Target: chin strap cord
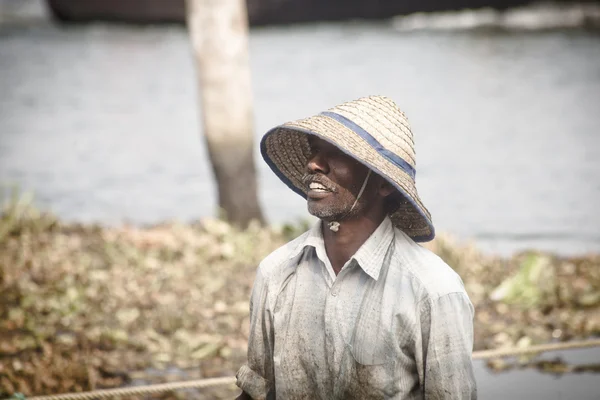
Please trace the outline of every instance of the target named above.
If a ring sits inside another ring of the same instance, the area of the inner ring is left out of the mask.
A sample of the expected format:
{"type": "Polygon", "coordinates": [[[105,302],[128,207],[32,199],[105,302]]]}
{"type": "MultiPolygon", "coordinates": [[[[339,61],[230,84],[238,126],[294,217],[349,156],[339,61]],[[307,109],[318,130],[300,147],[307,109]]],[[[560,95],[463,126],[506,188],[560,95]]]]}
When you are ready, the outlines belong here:
{"type": "MultiPolygon", "coordinates": [[[[357,204],[363,193],[365,189],[372,172],[373,171],[369,169],[366,177],[357,196],[355,201],[352,206],[350,210],[345,214],[341,217],[343,218],[353,211],[353,210],[357,204]]],[[[331,231],[336,232],[339,230],[340,223],[336,221],[332,221],[328,223],[328,226],[331,231]]]]}

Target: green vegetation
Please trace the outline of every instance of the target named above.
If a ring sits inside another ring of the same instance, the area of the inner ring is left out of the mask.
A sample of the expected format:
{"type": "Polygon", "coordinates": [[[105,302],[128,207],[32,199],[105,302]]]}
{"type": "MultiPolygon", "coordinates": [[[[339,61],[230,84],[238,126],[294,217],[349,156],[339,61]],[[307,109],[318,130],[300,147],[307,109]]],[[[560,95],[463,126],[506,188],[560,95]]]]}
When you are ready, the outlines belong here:
{"type": "MultiPolygon", "coordinates": [[[[15,198],[7,203],[0,218],[0,398],[21,391],[24,395],[57,393],[123,385],[151,367],[159,369],[175,366],[184,371],[194,371],[188,376],[203,377],[233,374],[244,360],[248,330],[248,302],[256,266],[265,255],[299,233],[300,229],[264,227],[252,223],[247,230],[239,230],[219,220],[207,219],[191,224],[172,223],[143,228],[128,226],[114,228],[61,222],[50,215],[34,210],[28,203],[15,198]]],[[[531,251],[505,259],[483,255],[472,246],[458,245],[443,236],[428,246],[450,264],[462,277],[476,309],[476,349],[492,348],[600,335],[600,255],[567,259],[531,251]]]]}

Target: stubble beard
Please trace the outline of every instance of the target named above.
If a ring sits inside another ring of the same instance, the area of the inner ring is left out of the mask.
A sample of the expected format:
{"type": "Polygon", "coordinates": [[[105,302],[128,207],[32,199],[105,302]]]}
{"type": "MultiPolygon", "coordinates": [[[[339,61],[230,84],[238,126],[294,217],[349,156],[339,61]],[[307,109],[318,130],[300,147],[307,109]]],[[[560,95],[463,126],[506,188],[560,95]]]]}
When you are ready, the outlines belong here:
{"type": "MultiPolygon", "coordinates": [[[[361,198],[353,208],[352,207],[356,201],[356,194],[347,189],[339,187],[333,189],[335,186],[327,179],[319,178],[317,180],[316,175],[306,174],[303,178],[303,182],[307,185],[313,181],[318,182],[331,189],[333,198],[328,201],[307,199],[307,207],[310,214],[320,219],[328,222],[333,221],[340,221],[358,214],[365,207],[364,198],[361,198]]],[[[352,188],[357,190],[357,188],[352,188]]]]}
{"type": "Polygon", "coordinates": [[[308,210],[310,214],[322,220],[331,221],[337,220],[345,214],[345,208],[339,206],[331,205],[324,206],[316,204],[309,200],[308,203],[308,210]]]}
{"type": "Polygon", "coordinates": [[[353,196],[348,196],[349,198],[336,202],[333,204],[320,204],[316,201],[308,200],[307,208],[310,214],[324,221],[340,221],[358,214],[364,206],[360,200],[352,210],[355,199],[353,196]]]}

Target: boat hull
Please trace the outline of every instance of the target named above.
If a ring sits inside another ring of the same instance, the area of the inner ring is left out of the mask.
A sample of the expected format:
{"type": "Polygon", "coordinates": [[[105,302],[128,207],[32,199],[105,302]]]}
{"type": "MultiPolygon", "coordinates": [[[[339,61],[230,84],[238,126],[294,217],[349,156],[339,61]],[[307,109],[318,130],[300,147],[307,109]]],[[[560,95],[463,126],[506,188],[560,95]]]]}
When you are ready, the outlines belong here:
{"type": "MultiPolygon", "coordinates": [[[[517,0],[355,0],[247,0],[250,25],[262,25],[357,19],[382,19],[417,12],[444,11],[488,7],[502,9],[530,3],[532,1],[517,0]]],[[[133,23],[183,22],[185,15],[185,0],[47,0],[49,8],[55,17],[62,21],[80,22],[91,21],[113,21],[133,23]]]]}

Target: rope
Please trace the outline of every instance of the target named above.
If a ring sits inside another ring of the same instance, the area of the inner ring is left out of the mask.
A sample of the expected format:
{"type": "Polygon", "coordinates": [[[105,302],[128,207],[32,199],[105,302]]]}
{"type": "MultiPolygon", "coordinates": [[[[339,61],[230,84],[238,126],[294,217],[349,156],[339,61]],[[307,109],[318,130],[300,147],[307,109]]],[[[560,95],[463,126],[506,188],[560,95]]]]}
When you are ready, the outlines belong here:
{"type": "MultiPolygon", "coordinates": [[[[201,388],[235,383],[235,377],[221,377],[214,378],[149,385],[124,388],[98,390],[86,392],[41,396],[37,396],[26,398],[29,400],[89,400],[105,398],[174,391],[182,389],[201,388]]],[[[477,351],[472,353],[472,359],[488,359],[515,356],[553,351],[588,348],[600,346],[600,339],[595,339],[591,340],[543,344],[520,348],[513,348],[489,350],[477,351]]]]}
{"type": "Polygon", "coordinates": [[[98,390],[86,392],[41,396],[28,397],[27,400],[90,400],[104,398],[127,396],[151,393],[155,393],[168,392],[182,389],[203,388],[220,385],[231,384],[235,383],[235,377],[221,377],[214,378],[158,384],[123,388],[98,390]]]}
{"type": "Polygon", "coordinates": [[[500,349],[477,351],[472,353],[472,359],[485,359],[498,358],[545,352],[563,350],[588,348],[600,346],[600,339],[593,339],[595,340],[577,341],[569,342],[551,343],[520,348],[512,348],[500,349]]]}

